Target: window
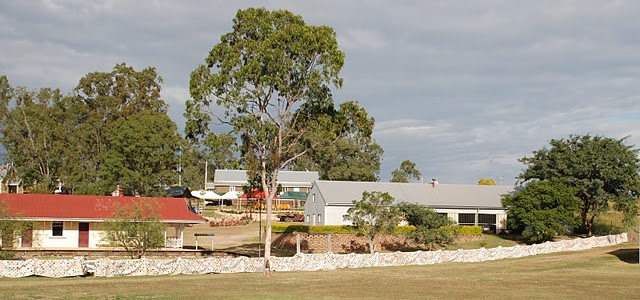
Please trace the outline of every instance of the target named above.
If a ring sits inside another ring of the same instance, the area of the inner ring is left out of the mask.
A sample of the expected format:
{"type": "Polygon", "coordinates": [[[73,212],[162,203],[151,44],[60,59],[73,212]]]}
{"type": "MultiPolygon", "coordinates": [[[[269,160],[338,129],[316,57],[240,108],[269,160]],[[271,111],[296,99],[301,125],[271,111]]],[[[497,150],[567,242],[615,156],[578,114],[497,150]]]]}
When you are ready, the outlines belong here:
{"type": "Polygon", "coordinates": [[[229,188],[229,192],[235,192],[236,191],[236,187],[234,186],[230,186],[229,188]]]}
{"type": "Polygon", "coordinates": [[[478,217],[478,221],[479,225],[495,225],[496,223],[496,215],[494,214],[479,214],[478,217]]]}
{"type": "Polygon", "coordinates": [[[490,233],[495,233],[496,231],[496,215],[494,214],[478,214],[478,225],[483,227],[483,232],[490,233]]]}
{"type": "Polygon", "coordinates": [[[468,226],[475,225],[475,214],[471,213],[461,213],[459,214],[458,215],[458,224],[460,225],[464,225],[468,226]]]}
{"type": "Polygon", "coordinates": [[[63,236],[63,222],[52,222],[52,236],[63,236]]]}
{"type": "Polygon", "coordinates": [[[321,224],[322,223],[321,214],[318,214],[318,216],[317,220],[318,224],[321,224]]]}
{"type": "Polygon", "coordinates": [[[315,203],[315,194],[312,194],[312,202],[315,203]]]}
{"type": "Polygon", "coordinates": [[[310,219],[310,215],[308,213],[306,216],[306,223],[309,223],[310,219]]]}

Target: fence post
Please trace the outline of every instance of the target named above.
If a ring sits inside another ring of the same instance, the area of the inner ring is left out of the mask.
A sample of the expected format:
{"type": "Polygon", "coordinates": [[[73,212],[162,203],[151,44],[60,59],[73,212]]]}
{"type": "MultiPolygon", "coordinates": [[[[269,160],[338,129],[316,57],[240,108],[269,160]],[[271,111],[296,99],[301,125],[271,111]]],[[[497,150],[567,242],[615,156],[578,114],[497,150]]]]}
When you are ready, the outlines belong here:
{"type": "Polygon", "coordinates": [[[300,239],[300,233],[296,232],[295,231],[296,239],[296,254],[299,254],[301,252],[300,239]]]}
{"type": "Polygon", "coordinates": [[[332,252],[332,233],[330,233],[329,232],[327,241],[328,243],[328,252],[332,252]]]}

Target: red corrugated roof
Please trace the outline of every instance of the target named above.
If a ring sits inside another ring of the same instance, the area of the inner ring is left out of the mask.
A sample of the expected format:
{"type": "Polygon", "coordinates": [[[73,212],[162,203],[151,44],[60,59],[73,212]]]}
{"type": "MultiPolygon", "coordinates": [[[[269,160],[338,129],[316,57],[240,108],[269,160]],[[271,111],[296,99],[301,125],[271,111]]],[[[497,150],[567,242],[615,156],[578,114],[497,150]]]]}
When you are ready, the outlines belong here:
{"type": "Polygon", "coordinates": [[[98,220],[109,219],[112,215],[116,207],[124,206],[139,201],[156,201],[160,207],[160,219],[165,222],[188,223],[205,223],[207,220],[192,212],[188,209],[186,199],[182,198],[121,197],[107,196],[69,195],[41,194],[4,194],[0,196],[0,202],[6,202],[9,206],[13,215],[23,219],[52,220],[64,220],[68,219],[89,220],[98,220]]]}

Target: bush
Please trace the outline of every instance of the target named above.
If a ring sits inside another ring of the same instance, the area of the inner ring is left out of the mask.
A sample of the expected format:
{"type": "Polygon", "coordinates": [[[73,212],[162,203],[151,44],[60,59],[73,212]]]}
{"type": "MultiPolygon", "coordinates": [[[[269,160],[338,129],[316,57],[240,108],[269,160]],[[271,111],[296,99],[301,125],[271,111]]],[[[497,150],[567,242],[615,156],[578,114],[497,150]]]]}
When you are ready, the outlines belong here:
{"type": "Polygon", "coordinates": [[[438,228],[429,228],[425,226],[419,226],[415,231],[411,232],[408,236],[409,238],[413,239],[415,243],[419,245],[423,245],[427,246],[429,250],[433,250],[436,246],[443,247],[443,248],[450,244],[454,243],[457,235],[457,233],[461,228],[457,226],[445,226],[438,228]]]}
{"type": "Polygon", "coordinates": [[[342,226],[338,225],[328,226],[316,226],[296,225],[284,224],[279,223],[275,224],[272,224],[272,233],[292,233],[296,232],[313,233],[331,233],[350,234],[355,233],[355,229],[350,226],[342,226]]]}
{"type": "MultiPolygon", "coordinates": [[[[295,232],[314,233],[325,233],[348,234],[355,234],[356,230],[353,226],[343,225],[310,226],[294,224],[274,223],[272,226],[272,233],[291,233],[295,232]]],[[[457,234],[462,235],[482,235],[482,227],[478,226],[455,226],[458,230],[457,234]]],[[[407,235],[416,230],[416,227],[412,226],[396,226],[394,229],[394,234],[407,235]]]]}
{"type": "MultiPolygon", "coordinates": [[[[324,233],[347,234],[356,234],[356,230],[355,227],[346,225],[338,225],[316,226],[311,226],[292,224],[287,224],[277,223],[272,225],[272,233],[292,233],[296,232],[311,233],[324,233]]],[[[415,230],[415,226],[396,226],[394,229],[394,234],[405,235],[409,234],[415,230]]]]}
{"type": "Polygon", "coordinates": [[[461,235],[482,235],[482,227],[480,226],[458,226],[459,228],[458,234],[461,235]]]}

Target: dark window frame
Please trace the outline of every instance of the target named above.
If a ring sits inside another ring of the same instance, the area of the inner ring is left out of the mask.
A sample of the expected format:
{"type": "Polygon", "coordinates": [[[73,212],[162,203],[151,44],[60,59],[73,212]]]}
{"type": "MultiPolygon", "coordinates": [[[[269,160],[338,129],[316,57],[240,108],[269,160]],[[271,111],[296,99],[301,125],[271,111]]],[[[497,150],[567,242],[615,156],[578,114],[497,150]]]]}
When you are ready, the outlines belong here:
{"type": "Polygon", "coordinates": [[[64,226],[64,222],[52,222],[52,227],[51,225],[52,231],[52,236],[56,237],[60,237],[63,236],[64,226]]]}

